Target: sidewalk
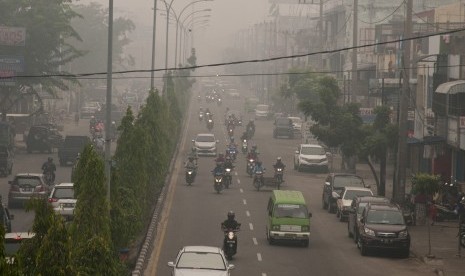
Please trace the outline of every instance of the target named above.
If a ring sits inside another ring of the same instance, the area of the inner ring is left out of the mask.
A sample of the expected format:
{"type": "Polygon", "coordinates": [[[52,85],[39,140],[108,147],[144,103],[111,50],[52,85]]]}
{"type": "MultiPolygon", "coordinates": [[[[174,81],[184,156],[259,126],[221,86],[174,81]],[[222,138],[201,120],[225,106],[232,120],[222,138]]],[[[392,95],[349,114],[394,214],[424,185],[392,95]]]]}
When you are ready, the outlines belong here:
{"type": "MultiPolygon", "coordinates": [[[[409,231],[411,235],[411,256],[419,259],[427,265],[432,267],[439,275],[453,276],[458,275],[465,275],[465,248],[462,248],[461,257],[458,257],[458,240],[457,236],[458,230],[458,222],[454,221],[447,221],[443,222],[437,222],[434,226],[430,226],[431,236],[431,254],[435,258],[426,258],[429,252],[428,225],[409,226],[409,231]]],[[[358,163],[356,167],[356,174],[362,177],[371,188],[376,195],[376,182],[368,164],[358,163]]],[[[392,198],[392,191],[393,173],[394,169],[392,164],[387,164],[386,191],[386,197],[392,198]]],[[[333,172],[339,172],[341,167],[341,157],[338,155],[333,155],[333,172]]],[[[379,178],[379,165],[375,164],[375,169],[379,178]]],[[[411,188],[407,187],[408,191],[411,188]]]]}

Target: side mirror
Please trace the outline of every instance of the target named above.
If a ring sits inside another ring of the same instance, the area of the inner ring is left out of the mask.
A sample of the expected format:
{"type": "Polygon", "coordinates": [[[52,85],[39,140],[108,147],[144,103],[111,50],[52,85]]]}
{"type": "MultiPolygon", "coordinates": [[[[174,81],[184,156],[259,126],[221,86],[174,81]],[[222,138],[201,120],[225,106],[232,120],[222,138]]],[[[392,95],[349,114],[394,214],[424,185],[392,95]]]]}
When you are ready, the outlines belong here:
{"type": "Polygon", "coordinates": [[[174,265],[175,267],[174,262],[171,261],[166,264],[170,267],[174,267],[174,265]]]}
{"type": "Polygon", "coordinates": [[[194,143],[195,143],[195,140],[194,139],[190,140],[194,143]]]}
{"type": "Polygon", "coordinates": [[[228,270],[231,270],[235,268],[235,265],[233,264],[229,264],[228,266],[228,270]]]}
{"type": "Polygon", "coordinates": [[[312,213],[310,211],[308,214],[309,218],[311,218],[312,217],[312,213]]]}
{"type": "Polygon", "coordinates": [[[327,186],[330,186],[330,182],[325,182],[326,187],[327,186]]]}
{"type": "Polygon", "coordinates": [[[299,154],[299,151],[297,150],[296,149],[295,154],[299,154]]]}

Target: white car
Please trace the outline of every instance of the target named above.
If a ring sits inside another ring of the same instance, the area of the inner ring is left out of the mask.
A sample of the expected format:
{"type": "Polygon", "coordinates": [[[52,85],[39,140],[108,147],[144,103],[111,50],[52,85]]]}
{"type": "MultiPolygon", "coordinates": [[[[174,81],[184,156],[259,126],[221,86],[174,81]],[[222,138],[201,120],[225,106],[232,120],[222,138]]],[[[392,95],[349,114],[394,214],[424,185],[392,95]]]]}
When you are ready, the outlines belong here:
{"type": "Polygon", "coordinates": [[[219,141],[215,139],[215,138],[214,134],[208,133],[201,133],[203,134],[198,134],[194,140],[192,140],[193,144],[193,145],[196,149],[198,155],[215,156],[217,155],[217,149],[216,145],[219,141]]]}
{"type": "Polygon", "coordinates": [[[348,219],[349,212],[353,199],[358,196],[373,196],[373,192],[369,188],[355,187],[345,187],[343,192],[341,194],[340,198],[337,199],[337,208],[336,215],[339,219],[340,221],[344,221],[347,217],[348,219]]]}
{"type": "Polygon", "coordinates": [[[294,161],[294,169],[300,171],[301,171],[305,168],[314,169],[318,169],[328,173],[328,161],[327,154],[325,150],[322,146],[314,144],[300,144],[295,152],[294,161]]]}
{"type": "Polygon", "coordinates": [[[292,122],[293,130],[294,128],[294,133],[301,134],[302,132],[302,119],[299,117],[288,117],[292,122]]]}
{"type": "Polygon", "coordinates": [[[184,246],[179,252],[174,262],[168,262],[168,266],[173,268],[172,273],[173,276],[200,276],[198,275],[207,276],[230,276],[230,270],[234,269],[234,264],[229,264],[224,254],[223,250],[217,247],[205,246],[184,246]]]}
{"type": "Polygon", "coordinates": [[[62,215],[65,219],[70,220],[74,217],[74,213],[75,207],[77,200],[74,194],[74,187],[73,183],[62,183],[55,186],[49,196],[48,200],[51,205],[56,213],[62,215]]]}

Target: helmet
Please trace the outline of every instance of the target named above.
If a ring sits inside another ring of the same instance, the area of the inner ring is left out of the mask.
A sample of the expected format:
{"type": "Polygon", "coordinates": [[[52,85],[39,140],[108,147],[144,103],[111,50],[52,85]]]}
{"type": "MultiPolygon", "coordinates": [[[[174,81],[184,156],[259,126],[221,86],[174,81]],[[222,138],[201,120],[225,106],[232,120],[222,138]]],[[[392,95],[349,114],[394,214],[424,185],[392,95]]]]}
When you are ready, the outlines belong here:
{"type": "Polygon", "coordinates": [[[235,213],[233,211],[229,211],[227,215],[228,219],[231,220],[235,219],[235,213]]]}
{"type": "Polygon", "coordinates": [[[115,125],[117,123],[114,121],[113,120],[111,124],[115,125]]]}
{"type": "Polygon", "coordinates": [[[277,161],[281,161],[281,157],[277,157],[277,161]]]}
{"type": "Polygon", "coordinates": [[[232,142],[234,142],[234,137],[231,137],[230,140],[232,142]]]}
{"type": "Polygon", "coordinates": [[[92,114],[91,119],[95,119],[95,115],[94,117],[92,114]]]}
{"type": "Polygon", "coordinates": [[[53,158],[52,157],[48,157],[48,161],[51,162],[53,161],[53,158]]]}

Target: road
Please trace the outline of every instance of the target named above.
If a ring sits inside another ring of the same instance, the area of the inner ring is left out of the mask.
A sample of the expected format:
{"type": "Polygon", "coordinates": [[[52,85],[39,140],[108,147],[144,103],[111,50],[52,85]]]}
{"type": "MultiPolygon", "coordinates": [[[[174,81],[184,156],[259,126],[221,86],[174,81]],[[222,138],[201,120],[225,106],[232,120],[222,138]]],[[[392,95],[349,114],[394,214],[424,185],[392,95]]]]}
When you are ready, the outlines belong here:
{"type": "MultiPolygon", "coordinates": [[[[42,173],[41,168],[42,164],[46,161],[48,157],[52,157],[57,166],[56,177],[56,183],[70,182],[71,172],[71,166],[59,166],[58,158],[56,150],[52,154],[44,153],[34,153],[28,154],[25,150],[20,148],[16,152],[12,175],[0,179],[0,193],[2,196],[4,205],[8,203],[8,196],[9,186],[8,181],[13,179],[15,174],[20,173],[42,173]]],[[[31,231],[34,217],[34,212],[27,212],[21,208],[16,207],[9,210],[14,215],[14,219],[12,222],[12,232],[24,232],[31,231]]],[[[88,120],[80,120],[80,124],[76,126],[74,123],[65,124],[63,135],[88,135],[88,120]]]]}
{"type": "MultiPolygon", "coordinates": [[[[222,246],[223,234],[220,229],[220,223],[226,219],[226,215],[229,210],[234,210],[238,221],[243,224],[238,236],[238,253],[231,262],[236,266],[230,275],[266,276],[303,275],[435,275],[415,258],[401,259],[385,254],[366,257],[361,256],[352,239],[348,239],[346,223],[340,223],[334,214],[328,214],[321,206],[322,187],[326,174],[293,171],[293,154],[300,141],[299,139],[272,139],[272,121],[256,121],[256,133],[253,141],[259,148],[261,159],[268,170],[265,175],[273,174],[272,164],[277,156],[281,156],[287,167],[283,189],[302,191],[312,213],[310,245],[306,248],[293,245],[269,245],[265,237],[266,205],[270,195],[271,188],[257,191],[253,188],[251,179],[245,172],[246,161],[242,154],[238,156],[233,184],[229,189],[217,195],[213,188],[213,178],[210,172],[215,165],[212,157],[203,157],[199,158],[199,171],[193,186],[185,185],[183,162],[191,146],[190,140],[198,133],[208,132],[204,122],[199,122],[197,113],[200,106],[209,107],[215,115],[215,125],[213,132],[220,141],[218,148],[224,151],[227,139],[223,118],[225,107],[242,110],[242,101],[227,100],[222,107],[195,102],[191,106],[187,126],[172,178],[153,251],[145,275],[170,275],[170,270],[166,262],[174,260],[180,248],[187,245],[197,245],[222,246]]],[[[235,133],[236,141],[242,132],[244,128],[238,128],[235,133]]],[[[243,118],[246,123],[249,118],[243,118]]]]}

